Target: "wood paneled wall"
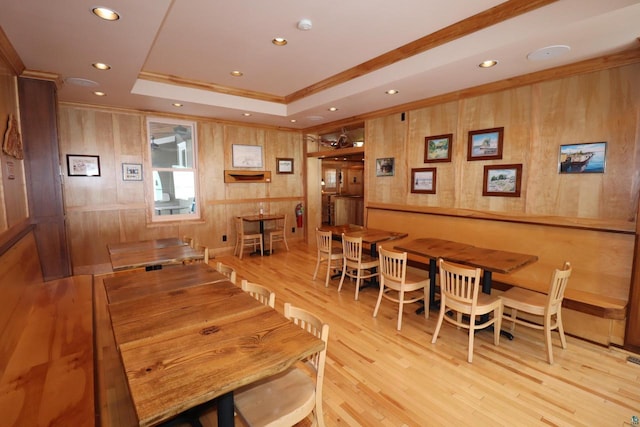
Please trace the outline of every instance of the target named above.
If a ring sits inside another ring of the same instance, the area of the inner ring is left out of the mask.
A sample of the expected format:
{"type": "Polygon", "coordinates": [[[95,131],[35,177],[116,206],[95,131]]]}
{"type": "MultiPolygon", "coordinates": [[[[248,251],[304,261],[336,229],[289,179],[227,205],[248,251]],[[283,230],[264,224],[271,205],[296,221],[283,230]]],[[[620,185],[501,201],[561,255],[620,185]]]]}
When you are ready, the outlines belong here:
{"type": "Polygon", "coordinates": [[[210,248],[213,253],[231,251],[235,240],[235,231],[232,220],[234,216],[257,213],[258,203],[262,202],[267,213],[289,213],[288,240],[294,240],[303,238],[303,229],[292,232],[295,205],[304,200],[302,139],[299,132],[226,123],[196,118],[198,137],[199,185],[202,207],[202,221],[180,221],[151,225],[145,199],[150,196],[145,186],[151,180],[148,159],[146,128],[146,117],[143,113],[117,111],[62,104],[59,111],[60,119],[61,163],[65,162],[66,154],[100,155],[101,177],[69,177],[64,166],[65,201],[74,272],[87,272],[95,265],[107,265],[109,260],[105,245],[111,242],[189,235],[210,248]],[[224,170],[232,169],[232,144],[258,145],[263,147],[264,170],[272,171],[272,183],[224,183],[224,170]],[[144,181],[122,181],[122,162],[143,163],[144,181]],[[294,174],[276,174],[276,157],[294,158],[294,174]],[[227,241],[221,239],[226,235],[227,241]]]}
{"type": "MultiPolygon", "coordinates": [[[[566,259],[573,262],[574,274],[569,286],[589,293],[628,300],[633,267],[640,164],[640,69],[639,63],[471,97],[406,112],[404,122],[400,113],[366,121],[366,203],[368,207],[367,222],[369,226],[409,232],[410,238],[430,236],[457,240],[481,246],[537,254],[541,261],[515,274],[527,280],[547,281],[551,271],[566,259]],[[607,141],[606,173],[558,174],[558,165],[560,144],[607,141]],[[482,195],[484,165],[523,164],[521,197],[488,197],[482,195]],[[504,147],[502,160],[467,161],[468,131],[504,127],[504,147]],[[452,162],[424,164],[425,136],[453,133],[452,162]],[[426,167],[437,168],[436,194],[410,194],[411,168],[426,167]],[[375,158],[395,157],[395,175],[388,177],[376,177],[375,158]]],[[[624,321],[602,322],[582,313],[570,313],[569,331],[597,342],[622,344],[624,339],[624,321]]]]}
{"type": "MultiPolygon", "coordinates": [[[[10,228],[22,222],[29,217],[24,168],[24,161],[8,156],[0,148],[0,233],[4,232],[10,228]],[[8,172],[10,165],[14,173],[10,176],[8,172]]],[[[17,88],[17,81],[13,69],[0,54],[0,145],[1,145],[7,128],[9,115],[19,118],[17,88]]]]}

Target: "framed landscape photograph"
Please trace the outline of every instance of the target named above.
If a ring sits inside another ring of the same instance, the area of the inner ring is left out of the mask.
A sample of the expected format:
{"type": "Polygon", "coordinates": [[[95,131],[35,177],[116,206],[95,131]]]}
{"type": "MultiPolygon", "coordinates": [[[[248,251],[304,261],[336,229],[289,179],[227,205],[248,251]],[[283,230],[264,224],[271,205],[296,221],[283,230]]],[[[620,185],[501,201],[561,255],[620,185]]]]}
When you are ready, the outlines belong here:
{"type": "Polygon", "coordinates": [[[436,194],[436,168],[417,168],[411,170],[411,192],[413,193],[436,194]]]}
{"type": "Polygon", "coordinates": [[[445,134],[443,135],[431,136],[425,137],[424,163],[437,162],[451,162],[451,149],[453,134],[445,134]]]}
{"type": "Polygon", "coordinates": [[[93,155],[71,155],[67,155],[68,176],[101,176],[99,156],[93,155]]]}
{"type": "Polygon", "coordinates": [[[278,158],[276,159],[277,165],[276,172],[279,174],[293,174],[294,170],[294,159],[292,158],[278,158]]]}
{"type": "Polygon", "coordinates": [[[122,167],[123,179],[125,181],[142,181],[142,164],[132,163],[122,163],[122,167]]]}
{"type": "Polygon", "coordinates": [[[560,148],[558,170],[560,174],[579,173],[604,173],[606,164],[606,142],[597,142],[593,143],[585,143],[561,145],[560,148]]]}
{"type": "Polygon", "coordinates": [[[494,128],[474,131],[469,131],[468,138],[468,154],[467,161],[478,160],[502,159],[503,145],[503,126],[498,128],[494,128]]]}
{"type": "Polygon", "coordinates": [[[483,196],[520,197],[521,189],[522,164],[510,164],[506,165],[498,165],[484,166],[483,192],[483,196]]]}
{"type": "Polygon", "coordinates": [[[377,158],[376,161],[376,176],[394,176],[394,158],[377,158]]]}
{"type": "Polygon", "coordinates": [[[232,163],[233,167],[244,168],[262,168],[263,166],[262,147],[254,145],[244,145],[232,144],[232,163]]]}

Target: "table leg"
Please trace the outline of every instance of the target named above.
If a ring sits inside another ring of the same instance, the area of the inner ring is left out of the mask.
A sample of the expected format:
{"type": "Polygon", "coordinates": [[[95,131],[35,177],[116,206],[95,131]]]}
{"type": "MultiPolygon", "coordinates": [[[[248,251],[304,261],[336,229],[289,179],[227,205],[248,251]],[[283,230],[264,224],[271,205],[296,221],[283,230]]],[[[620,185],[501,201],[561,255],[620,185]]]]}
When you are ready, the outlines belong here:
{"type": "Polygon", "coordinates": [[[217,407],[218,411],[217,415],[218,419],[218,427],[234,427],[234,407],[233,392],[229,392],[222,395],[217,398],[217,407]]]}
{"type": "MultiPolygon", "coordinates": [[[[437,275],[437,260],[434,258],[430,258],[429,263],[429,270],[430,290],[429,288],[430,296],[430,308],[437,309],[439,308],[439,304],[435,300],[436,287],[437,275]]],[[[416,314],[422,314],[424,311],[424,304],[422,307],[416,310],[416,314]]]]}

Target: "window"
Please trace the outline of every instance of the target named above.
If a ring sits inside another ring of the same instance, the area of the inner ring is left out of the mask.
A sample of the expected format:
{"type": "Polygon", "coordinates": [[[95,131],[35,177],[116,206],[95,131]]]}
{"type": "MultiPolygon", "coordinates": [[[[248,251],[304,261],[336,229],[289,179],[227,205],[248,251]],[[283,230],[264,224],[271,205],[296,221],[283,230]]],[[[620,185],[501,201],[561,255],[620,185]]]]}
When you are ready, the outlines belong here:
{"type": "Polygon", "coordinates": [[[200,217],[197,188],[197,161],[196,157],[197,147],[195,135],[195,123],[183,121],[159,119],[154,118],[148,120],[148,132],[150,140],[149,146],[151,163],[152,179],[149,190],[153,195],[153,208],[152,215],[153,221],[160,221],[190,219],[195,219],[200,217]]]}

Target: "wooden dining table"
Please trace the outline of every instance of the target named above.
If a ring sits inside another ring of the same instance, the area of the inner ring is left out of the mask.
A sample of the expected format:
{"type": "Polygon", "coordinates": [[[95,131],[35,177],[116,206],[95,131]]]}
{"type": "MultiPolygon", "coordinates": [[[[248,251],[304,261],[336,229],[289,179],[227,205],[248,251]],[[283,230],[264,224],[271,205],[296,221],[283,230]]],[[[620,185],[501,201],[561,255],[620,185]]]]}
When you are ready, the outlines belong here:
{"type": "MultiPolygon", "coordinates": [[[[284,219],[284,214],[255,214],[253,215],[246,215],[241,217],[243,221],[252,222],[259,222],[259,230],[261,235],[263,235],[263,246],[267,243],[264,235],[265,229],[264,225],[265,221],[273,221],[281,219],[284,219]]],[[[270,255],[270,250],[263,249],[263,255],[270,255]]],[[[258,252],[253,252],[252,255],[260,253],[258,252]]]]}
{"type": "Polygon", "coordinates": [[[194,264],[158,271],[124,273],[104,281],[113,332],[123,365],[130,393],[140,426],[154,426],[215,399],[218,406],[218,426],[233,426],[233,391],[237,388],[283,371],[296,362],[324,348],[324,342],[294,324],[277,311],[259,302],[205,264],[194,264]]]}
{"type": "Polygon", "coordinates": [[[186,261],[200,260],[204,258],[204,253],[200,250],[191,247],[178,238],[163,238],[165,239],[138,241],[116,243],[107,245],[113,271],[117,271],[144,267],[147,269],[161,269],[163,265],[167,265],[180,264],[186,261]]]}
{"type": "Polygon", "coordinates": [[[332,237],[336,240],[340,240],[343,233],[346,235],[353,237],[362,237],[364,244],[370,245],[370,252],[371,256],[376,257],[378,256],[377,246],[383,242],[400,239],[408,236],[408,233],[390,231],[378,229],[368,228],[363,226],[350,224],[343,225],[323,226],[319,228],[322,231],[332,231],[332,237]]]}
{"type": "MultiPolygon", "coordinates": [[[[437,259],[441,258],[456,263],[482,269],[482,291],[487,294],[491,293],[492,272],[507,274],[537,261],[538,257],[534,255],[513,252],[474,246],[469,244],[437,238],[419,238],[396,245],[394,249],[427,258],[429,258],[429,276],[432,284],[436,283],[437,265],[437,259]]],[[[433,308],[435,308],[435,291],[436,285],[431,285],[430,290],[430,300],[433,308]]],[[[510,334],[504,333],[511,339],[513,338],[510,334]]]]}

